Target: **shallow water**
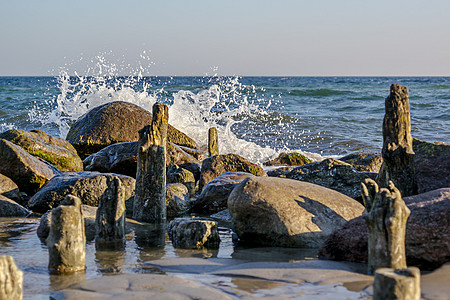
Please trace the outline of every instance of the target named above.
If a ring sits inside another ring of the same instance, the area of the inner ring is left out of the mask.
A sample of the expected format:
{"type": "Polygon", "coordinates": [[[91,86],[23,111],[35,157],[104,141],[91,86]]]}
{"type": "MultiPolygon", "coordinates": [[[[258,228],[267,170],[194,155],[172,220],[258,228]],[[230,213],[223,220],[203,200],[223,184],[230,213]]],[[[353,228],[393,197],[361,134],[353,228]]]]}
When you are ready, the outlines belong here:
{"type": "MultiPolygon", "coordinates": [[[[153,266],[150,262],[163,258],[181,258],[190,257],[209,258],[214,257],[247,262],[295,262],[307,259],[316,259],[314,250],[305,250],[292,248],[262,247],[257,248],[235,247],[232,241],[232,233],[230,229],[225,227],[219,227],[221,242],[219,250],[188,250],[174,249],[171,243],[167,237],[162,247],[146,247],[140,246],[137,237],[138,231],[132,231],[127,234],[126,244],[124,250],[108,251],[96,251],[95,242],[88,242],[86,246],[86,272],[72,275],[49,275],[47,267],[48,259],[48,253],[46,245],[38,238],[36,231],[39,224],[39,219],[31,218],[0,218],[0,255],[9,255],[13,257],[17,265],[24,273],[24,299],[49,299],[53,292],[67,287],[82,280],[120,274],[141,273],[165,273],[158,268],[153,266]]],[[[338,284],[317,286],[305,283],[300,286],[283,282],[270,282],[265,280],[196,274],[192,273],[177,273],[178,276],[215,286],[232,287],[251,292],[255,295],[275,295],[280,292],[287,296],[293,294],[316,295],[320,294],[330,296],[340,290],[341,299],[360,299],[360,293],[348,291],[344,286],[338,284]]],[[[366,266],[354,264],[355,271],[364,272],[366,266]]]]}

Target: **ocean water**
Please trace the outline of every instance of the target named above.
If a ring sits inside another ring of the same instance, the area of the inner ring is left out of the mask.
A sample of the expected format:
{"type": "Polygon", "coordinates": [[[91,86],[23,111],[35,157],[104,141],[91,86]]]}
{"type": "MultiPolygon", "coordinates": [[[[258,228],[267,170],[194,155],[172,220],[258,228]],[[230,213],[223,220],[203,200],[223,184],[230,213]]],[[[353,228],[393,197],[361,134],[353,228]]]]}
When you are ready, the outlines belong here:
{"type": "Polygon", "coordinates": [[[409,88],[413,137],[432,142],[437,141],[450,142],[450,77],[219,77],[169,77],[117,76],[110,73],[87,76],[69,76],[63,71],[58,77],[0,77],[0,132],[13,128],[19,128],[27,130],[39,129],[53,135],[65,138],[71,124],[88,110],[104,103],[118,100],[131,102],[149,110],[156,101],[169,104],[169,122],[195,139],[200,145],[206,144],[208,127],[218,127],[220,152],[240,154],[254,162],[261,163],[283,151],[300,151],[314,159],[331,156],[336,157],[358,151],[380,151],[382,144],[381,126],[384,114],[384,100],[389,94],[390,85],[395,82],[409,88]]]}

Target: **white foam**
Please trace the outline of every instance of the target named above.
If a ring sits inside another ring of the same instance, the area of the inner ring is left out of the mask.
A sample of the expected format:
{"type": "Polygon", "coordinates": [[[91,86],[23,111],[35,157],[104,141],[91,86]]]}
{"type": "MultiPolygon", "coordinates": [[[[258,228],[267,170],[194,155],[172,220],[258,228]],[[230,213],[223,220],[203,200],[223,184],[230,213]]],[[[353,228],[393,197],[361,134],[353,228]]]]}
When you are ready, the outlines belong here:
{"type": "MultiPolygon", "coordinates": [[[[66,70],[62,70],[58,78],[59,93],[54,101],[52,110],[48,113],[43,113],[41,108],[37,107],[29,113],[31,121],[38,121],[44,125],[58,127],[60,137],[65,138],[72,123],[92,108],[112,101],[124,101],[136,104],[150,111],[155,102],[163,102],[169,106],[169,123],[192,138],[200,145],[206,145],[208,129],[212,127],[217,127],[219,139],[219,153],[224,154],[233,153],[241,155],[253,162],[261,164],[270,158],[276,156],[279,152],[268,146],[262,146],[237,137],[231,127],[238,122],[246,122],[248,118],[266,115],[273,99],[258,99],[254,86],[245,86],[241,84],[238,77],[205,77],[205,88],[193,91],[185,90],[180,90],[171,96],[162,88],[155,88],[141,75],[147,72],[141,65],[134,71],[129,71],[129,65],[126,69],[131,75],[127,77],[118,77],[120,67],[113,63],[108,63],[104,57],[100,55],[93,62],[94,66],[87,69],[84,76],[78,75],[70,77],[66,70]]],[[[305,154],[314,160],[321,160],[317,155],[305,154]]],[[[247,135],[253,134],[249,127],[247,135]]]]}

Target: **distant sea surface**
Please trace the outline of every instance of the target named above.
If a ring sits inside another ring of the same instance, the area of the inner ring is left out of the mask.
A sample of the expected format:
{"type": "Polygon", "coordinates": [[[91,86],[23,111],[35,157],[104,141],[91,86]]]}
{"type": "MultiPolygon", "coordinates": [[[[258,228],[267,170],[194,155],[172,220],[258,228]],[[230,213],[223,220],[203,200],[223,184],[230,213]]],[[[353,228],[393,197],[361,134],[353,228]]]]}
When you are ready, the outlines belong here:
{"type": "Polygon", "coordinates": [[[0,77],[0,132],[16,127],[27,130],[38,129],[53,135],[65,138],[71,124],[79,117],[93,107],[112,101],[128,101],[150,110],[155,101],[169,104],[169,123],[196,139],[199,144],[206,144],[208,127],[218,127],[220,153],[237,153],[255,162],[261,163],[283,151],[301,151],[313,158],[332,156],[336,157],[359,151],[380,151],[382,144],[381,126],[384,114],[384,100],[389,94],[390,84],[396,83],[406,86],[409,90],[413,137],[428,141],[450,142],[450,77],[174,77],[106,76],[72,77],[63,74],[57,77],[0,77]]]}

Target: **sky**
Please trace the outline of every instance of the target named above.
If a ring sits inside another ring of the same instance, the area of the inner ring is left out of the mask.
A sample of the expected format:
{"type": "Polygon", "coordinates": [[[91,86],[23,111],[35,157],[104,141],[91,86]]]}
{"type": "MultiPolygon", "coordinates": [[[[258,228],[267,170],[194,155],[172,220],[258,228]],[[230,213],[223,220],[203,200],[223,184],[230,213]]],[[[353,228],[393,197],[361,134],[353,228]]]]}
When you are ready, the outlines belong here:
{"type": "Polygon", "coordinates": [[[450,76],[450,0],[307,0],[229,0],[225,1],[169,0],[152,1],[82,0],[73,1],[55,0],[0,0],[0,76],[34,76],[57,75],[61,69],[81,74],[94,73],[99,61],[110,67],[115,64],[117,75],[130,75],[141,65],[144,75],[200,76],[209,74],[252,76],[450,76]]]}

